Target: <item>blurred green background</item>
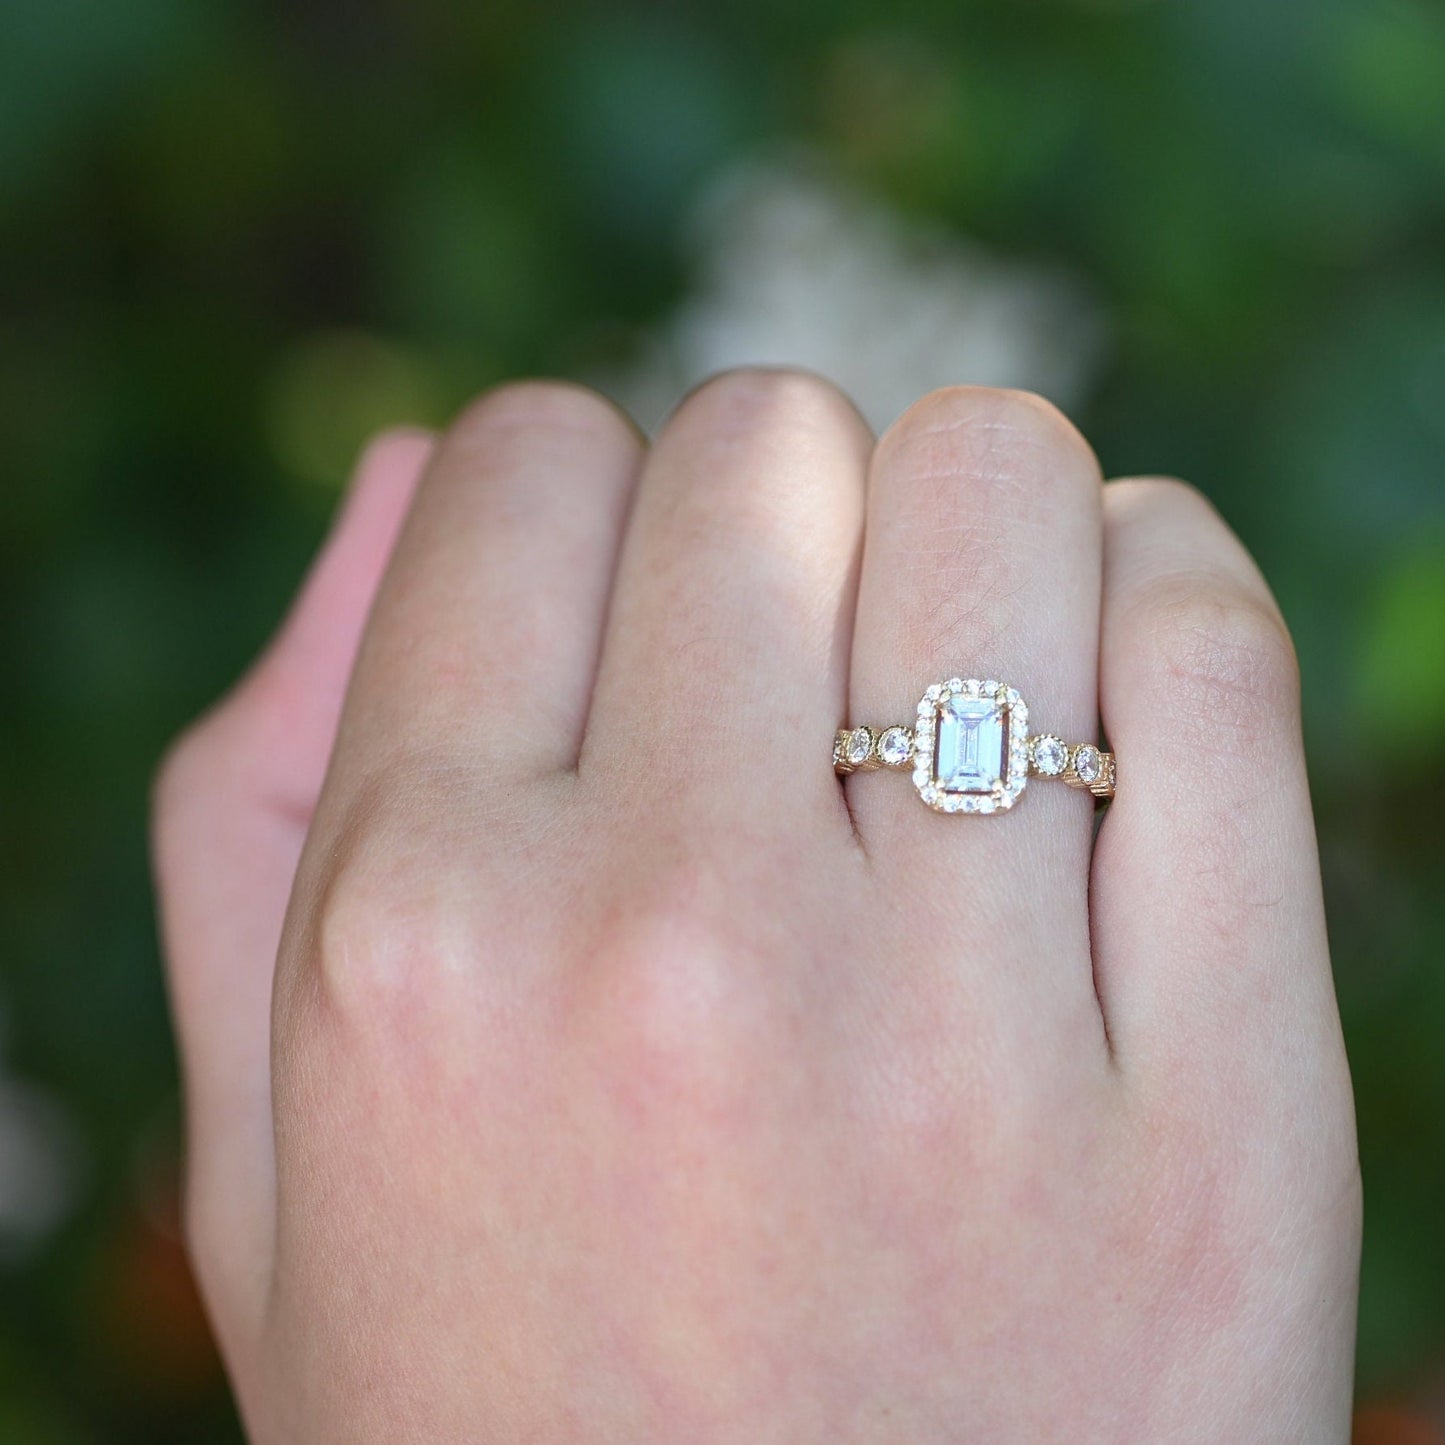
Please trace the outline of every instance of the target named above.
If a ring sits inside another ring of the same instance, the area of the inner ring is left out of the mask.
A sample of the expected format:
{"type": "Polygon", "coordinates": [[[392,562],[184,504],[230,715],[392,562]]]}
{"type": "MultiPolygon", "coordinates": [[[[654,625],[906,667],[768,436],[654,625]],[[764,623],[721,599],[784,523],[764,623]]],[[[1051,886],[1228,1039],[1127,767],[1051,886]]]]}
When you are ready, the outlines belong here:
{"type": "MultiPolygon", "coordinates": [[[[1422,0],[1161,0],[761,4],[445,3],[441,0],[4,0],[0,5],[0,1010],[0,1442],[221,1441],[239,1438],[175,1239],[176,1090],[143,843],[148,776],[165,739],[223,688],[265,637],[320,536],[351,459],[368,431],[398,419],[440,422],[473,391],[521,371],[635,379],[657,337],[687,336],[687,304],[722,262],[697,235],[738,163],[806,154],[809,173],[909,228],[1068,279],[1096,319],[1064,400],[1112,472],[1177,472],[1203,485],[1262,560],[1298,639],[1338,981],[1357,1085],[1368,1207],[1359,1357],[1361,1399],[1426,1400],[1445,1380],[1445,134],[1445,15],[1422,0]]],[[[812,322],[845,337],[857,288],[834,287],[812,322]]],[[[1036,351],[1085,346],[1046,310],[1036,351]]],[[[1400,1417],[1377,1416],[1370,1439],[1406,1439],[1400,1417]]]]}

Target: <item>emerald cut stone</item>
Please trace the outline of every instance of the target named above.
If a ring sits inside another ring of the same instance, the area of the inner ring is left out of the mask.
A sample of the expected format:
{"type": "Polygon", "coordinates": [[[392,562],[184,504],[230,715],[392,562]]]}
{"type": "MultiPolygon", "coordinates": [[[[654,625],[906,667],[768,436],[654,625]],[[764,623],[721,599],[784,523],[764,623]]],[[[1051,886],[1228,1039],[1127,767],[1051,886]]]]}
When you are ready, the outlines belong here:
{"type": "Polygon", "coordinates": [[[990,794],[1005,779],[1008,762],[1008,709],[991,698],[951,696],[939,705],[937,713],[933,779],[939,789],[949,793],[966,794],[990,794]]]}

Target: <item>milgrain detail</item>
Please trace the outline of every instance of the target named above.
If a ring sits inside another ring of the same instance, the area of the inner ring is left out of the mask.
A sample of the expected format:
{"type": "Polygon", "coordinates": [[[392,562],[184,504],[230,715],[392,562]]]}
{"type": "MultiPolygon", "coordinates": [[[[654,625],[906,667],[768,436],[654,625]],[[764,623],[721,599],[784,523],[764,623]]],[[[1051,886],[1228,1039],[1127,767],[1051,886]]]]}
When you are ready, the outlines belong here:
{"type": "Polygon", "coordinates": [[[1022,795],[1030,776],[1055,778],[1104,800],[1113,796],[1118,779],[1115,757],[1092,743],[1069,744],[1052,734],[1030,737],[1028,707],[1016,689],[992,679],[954,678],[930,686],[918,703],[912,728],[898,723],[881,729],[866,725],[846,726],[834,734],[833,765],[839,776],[881,769],[912,769],[912,779],[923,803],[938,812],[987,814],[1009,810],[1022,795]]]}

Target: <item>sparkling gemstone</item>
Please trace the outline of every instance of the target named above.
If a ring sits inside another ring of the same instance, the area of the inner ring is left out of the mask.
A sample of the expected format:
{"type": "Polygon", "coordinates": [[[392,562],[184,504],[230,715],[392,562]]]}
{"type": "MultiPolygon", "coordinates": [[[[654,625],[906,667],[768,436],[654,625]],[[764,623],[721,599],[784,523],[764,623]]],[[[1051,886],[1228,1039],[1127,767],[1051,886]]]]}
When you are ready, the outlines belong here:
{"type": "Polygon", "coordinates": [[[1008,709],[999,707],[991,698],[971,698],[954,696],[940,703],[933,763],[933,780],[938,788],[950,793],[990,794],[1007,773],[1009,720],[1008,709]]]}
{"type": "Polygon", "coordinates": [[[1103,771],[1103,760],[1099,749],[1090,744],[1080,745],[1074,755],[1074,771],[1081,781],[1087,784],[1091,784],[1099,780],[1103,771]]]}
{"type": "Polygon", "coordinates": [[[859,727],[852,732],[848,744],[848,761],[856,767],[867,761],[872,748],[872,735],[866,727],[859,727]]]}
{"type": "Polygon", "coordinates": [[[897,767],[902,766],[909,761],[912,750],[912,740],[906,728],[895,726],[886,729],[881,735],[878,746],[878,754],[882,761],[889,766],[897,767]]]}
{"type": "Polygon", "coordinates": [[[1054,777],[1064,772],[1068,762],[1068,749],[1061,739],[1050,734],[1037,739],[1034,744],[1034,765],[1036,772],[1043,776],[1054,777]]]}

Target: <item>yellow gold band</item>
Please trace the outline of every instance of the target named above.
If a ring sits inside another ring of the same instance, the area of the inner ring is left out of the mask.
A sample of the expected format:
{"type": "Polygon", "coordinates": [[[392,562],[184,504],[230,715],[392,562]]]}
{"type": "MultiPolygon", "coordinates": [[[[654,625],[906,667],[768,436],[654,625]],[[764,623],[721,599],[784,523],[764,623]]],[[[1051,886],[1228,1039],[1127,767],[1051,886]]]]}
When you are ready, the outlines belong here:
{"type": "Polygon", "coordinates": [[[1031,778],[1054,778],[1103,800],[1114,796],[1117,785],[1116,757],[1092,743],[1068,743],[1053,734],[1029,734],[1027,706],[1015,689],[992,680],[955,678],[932,685],[919,702],[915,722],[878,728],[862,724],[837,730],[833,746],[833,768],[839,776],[882,769],[909,770],[923,801],[935,811],[989,813],[1010,809],[1031,778]]]}

